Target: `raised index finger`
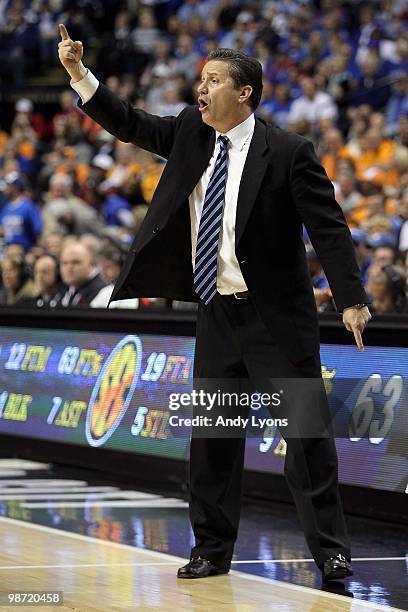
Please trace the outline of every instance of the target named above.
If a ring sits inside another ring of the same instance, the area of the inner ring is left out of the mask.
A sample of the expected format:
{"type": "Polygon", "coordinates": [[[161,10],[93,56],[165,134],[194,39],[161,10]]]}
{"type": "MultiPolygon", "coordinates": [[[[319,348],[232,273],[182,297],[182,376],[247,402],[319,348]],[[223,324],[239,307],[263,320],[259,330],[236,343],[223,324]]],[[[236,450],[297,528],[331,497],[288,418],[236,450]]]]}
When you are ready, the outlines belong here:
{"type": "Polygon", "coordinates": [[[69,35],[66,28],[64,24],[59,24],[59,31],[62,40],[67,40],[69,39],[69,35]]]}

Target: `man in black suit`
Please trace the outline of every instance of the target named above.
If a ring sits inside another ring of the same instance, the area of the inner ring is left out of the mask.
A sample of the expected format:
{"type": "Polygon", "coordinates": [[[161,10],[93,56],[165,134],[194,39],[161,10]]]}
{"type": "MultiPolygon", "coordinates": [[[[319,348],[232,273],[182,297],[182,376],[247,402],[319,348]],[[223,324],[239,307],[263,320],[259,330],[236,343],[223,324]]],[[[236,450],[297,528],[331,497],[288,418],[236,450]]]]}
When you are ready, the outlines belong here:
{"type": "Polygon", "coordinates": [[[66,244],[61,251],[60,268],[62,280],[66,287],[66,291],[60,293],[60,298],[55,305],[61,307],[87,307],[100,291],[106,284],[95,270],[93,266],[92,256],[89,250],[80,241],[66,244]]]}
{"type": "MultiPolygon", "coordinates": [[[[122,141],[131,142],[168,160],[145,220],[134,241],[112,295],[112,300],[145,295],[199,302],[194,379],[246,379],[268,381],[271,377],[321,380],[318,322],[302,237],[304,223],[328,279],[346,328],[354,333],[359,349],[363,350],[361,333],[370,316],[351,237],[331,184],[316,157],[310,141],[268,125],[253,115],[262,93],[262,67],[257,61],[235,51],[219,49],[210,55],[202,71],[197,105],[185,108],[177,117],[155,117],[116,97],[82,65],[83,44],[71,40],[64,26],[60,26],[59,58],[71,77],[71,84],[81,96],[83,111],[122,141]]],[[[196,578],[225,573],[229,570],[238,528],[245,439],[241,436],[222,437],[197,435],[193,429],[190,451],[190,516],[196,540],[189,563],[178,570],[178,578],[196,578]]],[[[288,437],[285,470],[310,550],[325,579],[342,578],[351,575],[350,548],[338,488],[336,451],[332,435],[308,438],[288,437]]]]}

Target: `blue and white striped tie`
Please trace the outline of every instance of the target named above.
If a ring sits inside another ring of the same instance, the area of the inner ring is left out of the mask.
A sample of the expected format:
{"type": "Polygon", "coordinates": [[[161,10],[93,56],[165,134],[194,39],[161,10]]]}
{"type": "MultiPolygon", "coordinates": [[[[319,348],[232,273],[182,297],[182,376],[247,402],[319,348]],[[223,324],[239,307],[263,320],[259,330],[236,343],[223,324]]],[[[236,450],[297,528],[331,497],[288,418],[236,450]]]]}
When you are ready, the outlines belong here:
{"type": "Polygon", "coordinates": [[[216,294],[217,280],[217,261],[219,241],[223,215],[228,161],[228,150],[229,138],[219,135],[218,140],[220,147],[214,170],[209,182],[206,192],[199,226],[195,256],[194,277],[194,289],[206,306],[216,294]]]}

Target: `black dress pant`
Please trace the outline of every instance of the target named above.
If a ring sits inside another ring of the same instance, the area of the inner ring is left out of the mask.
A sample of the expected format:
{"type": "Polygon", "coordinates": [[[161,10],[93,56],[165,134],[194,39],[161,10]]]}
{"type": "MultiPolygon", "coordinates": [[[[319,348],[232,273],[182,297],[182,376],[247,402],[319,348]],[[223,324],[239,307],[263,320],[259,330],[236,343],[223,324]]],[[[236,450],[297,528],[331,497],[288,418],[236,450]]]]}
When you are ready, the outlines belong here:
{"type": "MultiPolygon", "coordinates": [[[[208,306],[200,305],[198,313],[196,347],[194,369],[194,380],[241,379],[257,382],[263,378],[277,377],[311,379],[322,385],[319,353],[299,363],[292,363],[279,348],[257,313],[251,298],[238,300],[233,296],[222,296],[217,293],[208,306]]],[[[200,556],[229,567],[239,526],[245,444],[245,436],[225,437],[218,430],[217,435],[204,436],[202,428],[193,428],[190,451],[190,518],[196,542],[190,557],[200,556]]],[[[318,566],[330,557],[340,553],[350,559],[350,547],[338,488],[337,455],[332,433],[326,437],[306,438],[296,437],[286,438],[287,446],[284,472],[295,503],[308,546],[318,566]]]]}

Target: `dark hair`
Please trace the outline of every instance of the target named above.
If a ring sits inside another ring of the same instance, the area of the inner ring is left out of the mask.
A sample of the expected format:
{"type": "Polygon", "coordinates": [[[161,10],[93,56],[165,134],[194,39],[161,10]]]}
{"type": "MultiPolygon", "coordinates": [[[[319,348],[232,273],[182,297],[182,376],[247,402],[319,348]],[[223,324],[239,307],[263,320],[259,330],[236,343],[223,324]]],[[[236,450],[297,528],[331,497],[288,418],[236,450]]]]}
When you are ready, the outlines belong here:
{"type": "Polygon", "coordinates": [[[210,52],[206,59],[207,62],[213,60],[224,61],[228,62],[229,68],[229,75],[233,80],[237,88],[243,86],[251,85],[252,91],[249,101],[253,111],[258,107],[261,98],[263,86],[262,75],[262,66],[259,61],[241,52],[226,48],[219,48],[210,52]]]}
{"type": "Polygon", "coordinates": [[[119,266],[122,266],[124,262],[126,254],[120,249],[112,245],[108,245],[100,250],[97,256],[97,260],[104,259],[109,260],[113,263],[119,266]]]}
{"type": "Polygon", "coordinates": [[[37,264],[38,261],[43,258],[47,258],[52,260],[54,262],[55,266],[55,284],[58,285],[62,283],[62,278],[60,274],[60,263],[57,257],[51,253],[47,252],[44,252],[43,254],[38,257],[35,261],[33,265],[33,272],[35,272],[35,268],[37,264]]]}
{"type": "Polygon", "coordinates": [[[19,291],[22,287],[31,277],[31,269],[27,264],[24,259],[16,256],[7,256],[3,259],[3,263],[7,262],[10,263],[13,269],[18,271],[19,277],[17,291],[19,291]]]}

